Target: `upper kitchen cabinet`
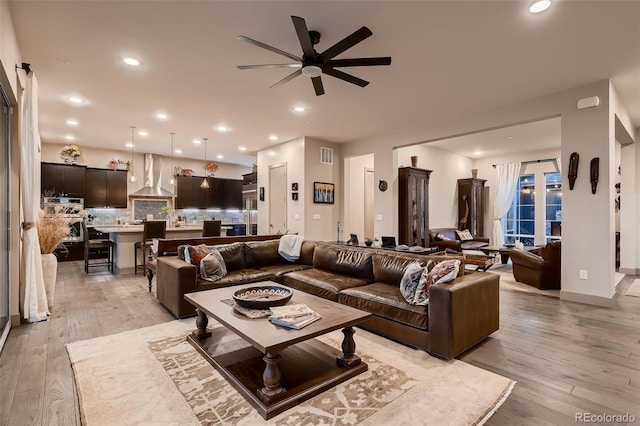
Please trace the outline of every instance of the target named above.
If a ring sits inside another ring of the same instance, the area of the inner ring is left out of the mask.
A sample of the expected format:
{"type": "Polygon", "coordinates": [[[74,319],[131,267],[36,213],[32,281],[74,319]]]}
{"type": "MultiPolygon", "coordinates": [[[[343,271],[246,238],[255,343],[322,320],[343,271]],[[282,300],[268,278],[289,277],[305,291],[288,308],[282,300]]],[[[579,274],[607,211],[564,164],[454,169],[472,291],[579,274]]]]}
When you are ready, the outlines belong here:
{"type": "Polygon", "coordinates": [[[86,190],[85,203],[86,208],[96,207],[127,208],[127,171],[91,168],[86,168],[86,179],[88,183],[86,190]]]}
{"type": "Polygon", "coordinates": [[[204,177],[185,177],[179,176],[177,180],[177,187],[176,208],[201,208],[242,209],[242,180],[214,178],[206,178],[209,184],[209,188],[200,188],[204,177]]]}
{"type": "Polygon", "coordinates": [[[60,196],[77,197],[81,198],[85,197],[85,178],[86,166],[60,164],[58,163],[47,163],[43,162],[41,165],[41,190],[43,194],[54,196],[60,196]]]}
{"type": "Polygon", "coordinates": [[[223,179],[221,194],[221,207],[224,209],[243,209],[242,200],[243,180],[227,179],[223,179]]]}

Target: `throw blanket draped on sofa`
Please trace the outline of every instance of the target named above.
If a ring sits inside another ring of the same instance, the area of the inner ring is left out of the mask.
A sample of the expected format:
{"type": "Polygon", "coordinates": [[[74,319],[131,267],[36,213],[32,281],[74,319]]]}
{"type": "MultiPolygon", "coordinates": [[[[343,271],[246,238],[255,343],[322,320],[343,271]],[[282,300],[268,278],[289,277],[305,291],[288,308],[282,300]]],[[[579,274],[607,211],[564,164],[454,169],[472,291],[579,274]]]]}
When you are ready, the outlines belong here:
{"type": "Polygon", "coordinates": [[[280,256],[287,260],[291,262],[295,261],[299,259],[300,255],[301,248],[304,241],[304,236],[298,235],[283,235],[279,241],[279,245],[278,252],[280,256]]]}

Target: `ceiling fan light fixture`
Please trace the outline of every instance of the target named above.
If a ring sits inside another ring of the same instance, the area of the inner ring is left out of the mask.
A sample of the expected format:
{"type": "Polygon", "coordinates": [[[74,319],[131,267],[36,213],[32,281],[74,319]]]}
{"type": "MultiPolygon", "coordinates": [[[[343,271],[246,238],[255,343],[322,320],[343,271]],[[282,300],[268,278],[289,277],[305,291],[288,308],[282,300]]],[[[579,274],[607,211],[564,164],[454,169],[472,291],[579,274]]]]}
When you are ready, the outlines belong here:
{"type": "Polygon", "coordinates": [[[311,78],[320,77],[322,73],[322,68],[316,65],[307,65],[302,68],[302,74],[307,77],[311,78]]]}

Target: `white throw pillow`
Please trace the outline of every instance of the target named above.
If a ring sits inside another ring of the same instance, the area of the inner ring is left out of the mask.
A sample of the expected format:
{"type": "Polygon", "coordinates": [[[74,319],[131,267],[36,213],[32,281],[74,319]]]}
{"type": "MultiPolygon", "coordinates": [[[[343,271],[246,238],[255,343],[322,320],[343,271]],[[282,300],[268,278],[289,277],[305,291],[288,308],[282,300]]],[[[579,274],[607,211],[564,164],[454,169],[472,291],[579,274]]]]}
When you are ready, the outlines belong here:
{"type": "Polygon", "coordinates": [[[219,280],[224,277],[227,273],[226,265],[222,256],[218,250],[211,248],[209,253],[200,261],[200,275],[202,279],[214,282],[219,280]]]}
{"type": "Polygon", "coordinates": [[[467,229],[460,231],[461,230],[456,231],[457,234],[461,241],[468,241],[473,240],[473,236],[472,235],[468,229],[467,229]]]}
{"type": "Polygon", "coordinates": [[[428,298],[424,290],[427,272],[428,268],[424,267],[418,262],[413,262],[406,268],[400,283],[400,290],[402,295],[406,302],[412,305],[428,305],[428,298]]]}

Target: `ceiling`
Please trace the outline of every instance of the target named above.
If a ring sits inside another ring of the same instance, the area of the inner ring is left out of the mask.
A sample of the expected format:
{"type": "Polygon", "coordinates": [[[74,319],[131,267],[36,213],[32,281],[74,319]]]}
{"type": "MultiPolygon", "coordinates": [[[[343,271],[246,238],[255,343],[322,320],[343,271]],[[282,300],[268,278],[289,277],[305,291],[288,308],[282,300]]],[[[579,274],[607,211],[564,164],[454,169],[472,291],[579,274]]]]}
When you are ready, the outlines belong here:
{"type": "Polygon", "coordinates": [[[135,136],[135,151],[170,155],[170,132],[175,132],[175,147],[182,149],[184,157],[204,158],[204,148],[192,140],[208,137],[208,159],[220,153],[227,162],[249,165],[255,160],[255,152],[274,144],[304,136],[340,143],[421,124],[426,120],[456,117],[611,78],[636,126],[640,126],[640,1],[556,1],[548,11],[535,16],[527,12],[528,1],[298,1],[102,1],[9,1],[22,59],[31,64],[40,84],[40,131],[44,142],[69,143],[64,137],[73,134],[78,145],[127,150],[125,143],[131,141],[130,125],[148,131],[148,137],[135,136]],[[236,65],[288,62],[283,57],[236,39],[241,34],[297,55],[302,55],[290,15],[305,17],[309,29],[323,34],[316,50],[322,51],[365,24],[374,35],[336,58],[392,56],[392,66],[345,69],[371,83],[364,89],[329,76],[323,76],[325,95],[316,97],[310,80],[302,75],[280,87],[268,88],[292,71],[286,68],[239,70],[236,65]],[[138,58],[142,64],[135,69],[120,62],[126,55],[138,58]],[[87,101],[81,107],[69,104],[68,96],[79,96],[87,101]],[[170,116],[162,123],[152,116],[161,110],[170,116]],[[232,129],[224,135],[214,129],[221,123],[232,129]],[[73,129],[64,123],[71,117],[80,123],[73,129]],[[294,113],[293,106],[306,106],[306,113],[294,113]],[[276,142],[267,137],[272,134],[279,136],[276,142]]]}

